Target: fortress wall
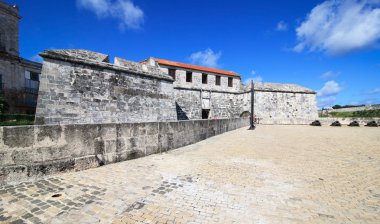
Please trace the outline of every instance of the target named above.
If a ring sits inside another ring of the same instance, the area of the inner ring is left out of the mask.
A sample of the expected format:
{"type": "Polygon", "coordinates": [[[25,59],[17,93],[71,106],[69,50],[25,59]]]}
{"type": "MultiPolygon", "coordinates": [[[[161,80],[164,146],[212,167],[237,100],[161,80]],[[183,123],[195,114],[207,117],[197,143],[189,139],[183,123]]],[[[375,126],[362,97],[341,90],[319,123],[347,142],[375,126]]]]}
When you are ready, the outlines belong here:
{"type": "MultiPolygon", "coordinates": [[[[311,90],[296,85],[288,84],[260,83],[255,85],[255,114],[261,124],[309,124],[318,118],[316,99],[316,94],[311,90]]],[[[251,98],[251,94],[249,91],[249,87],[247,86],[242,96],[242,111],[246,111],[250,112],[251,98]]]]}
{"type": "Polygon", "coordinates": [[[40,55],[44,57],[36,114],[36,124],[43,124],[115,123],[122,122],[146,122],[176,120],[175,106],[173,95],[172,79],[168,76],[161,73],[159,69],[116,58],[115,65],[108,63],[108,56],[96,53],[84,51],[48,51],[40,55]]]}
{"type": "Polygon", "coordinates": [[[198,142],[213,136],[249,125],[248,119],[239,118],[237,119],[205,120],[177,121],[167,122],[133,123],[91,124],[45,125],[10,127],[0,127],[0,185],[8,183],[17,182],[62,172],[78,171],[163,152],[198,142]]]}
{"type": "MultiPolygon", "coordinates": [[[[44,58],[36,117],[36,124],[58,124],[147,122],[202,119],[202,114],[209,112],[208,119],[233,118],[238,118],[244,113],[249,115],[251,102],[249,87],[241,84],[239,76],[233,78],[234,83],[232,87],[227,86],[228,77],[222,77],[221,86],[215,86],[215,75],[209,75],[208,84],[202,84],[202,74],[193,70],[193,82],[185,82],[186,71],[178,70],[174,81],[164,70],[155,63],[137,63],[118,58],[115,59],[115,64],[110,64],[107,55],[83,50],[49,50],[41,54],[44,58]]],[[[262,124],[308,124],[318,118],[316,102],[316,92],[300,86],[289,84],[255,83],[255,114],[262,124]]]]}
{"type": "Polygon", "coordinates": [[[192,88],[180,88],[178,87],[174,89],[174,98],[176,102],[177,108],[177,113],[179,113],[179,118],[188,119],[202,119],[202,109],[209,109],[210,111],[209,119],[234,118],[239,118],[242,111],[242,106],[243,102],[242,97],[240,93],[226,92],[221,92],[209,91],[192,88]]]}
{"type": "Polygon", "coordinates": [[[318,118],[315,94],[302,93],[280,92],[263,92],[257,91],[255,97],[255,111],[257,118],[259,118],[261,124],[309,124],[314,120],[318,118]]]}
{"type": "MultiPolygon", "coordinates": [[[[255,89],[255,114],[261,124],[309,124],[318,118],[316,99],[316,94],[310,90],[304,89],[297,89],[295,86],[286,84],[276,84],[277,89],[268,89],[258,85],[255,89]],[[287,89],[290,85],[293,89],[287,89]]],[[[251,112],[251,92],[246,90],[240,93],[230,92],[226,92],[208,91],[196,89],[184,89],[174,88],[175,98],[177,104],[189,119],[200,119],[202,116],[202,109],[210,109],[210,114],[209,119],[230,118],[236,118],[241,116],[245,112],[251,112]]],[[[266,87],[272,84],[265,84],[266,87]]]]}
{"type": "Polygon", "coordinates": [[[202,105],[201,93],[199,90],[179,89],[175,89],[174,92],[174,100],[175,100],[177,116],[178,120],[186,120],[201,119],[202,117],[201,111],[202,105]]]}

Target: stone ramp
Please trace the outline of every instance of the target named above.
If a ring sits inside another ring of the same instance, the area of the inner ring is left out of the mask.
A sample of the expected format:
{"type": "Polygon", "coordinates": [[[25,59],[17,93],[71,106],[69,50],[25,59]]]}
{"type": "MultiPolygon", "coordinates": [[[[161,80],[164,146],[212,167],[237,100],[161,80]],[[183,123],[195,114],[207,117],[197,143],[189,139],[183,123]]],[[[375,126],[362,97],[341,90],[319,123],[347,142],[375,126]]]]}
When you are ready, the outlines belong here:
{"type": "Polygon", "coordinates": [[[380,156],[378,139],[380,129],[360,127],[356,128],[342,127],[338,129],[330,127],[290,126],[258,126],[255,131],[249,131],[245,128],[223,134],[198,143],[165,153],[84,171],[53,176],[34,182],[5,186],[0,188],[0,222],[8,223],[19,220],[19,223],[95,223],[244,223],[345,223],[350,222],[379,223],[380,178],[379,173],[380,156]]]}

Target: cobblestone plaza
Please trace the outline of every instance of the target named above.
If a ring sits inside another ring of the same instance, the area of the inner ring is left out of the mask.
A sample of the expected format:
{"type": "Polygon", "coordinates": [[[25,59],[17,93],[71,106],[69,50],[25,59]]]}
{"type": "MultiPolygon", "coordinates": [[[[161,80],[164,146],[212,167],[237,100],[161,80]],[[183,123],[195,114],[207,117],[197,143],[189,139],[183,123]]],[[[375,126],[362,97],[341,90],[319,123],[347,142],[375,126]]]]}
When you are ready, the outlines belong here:
{"type": "Polygon", "coordinates": [[[259,126],[254,132],[244,128],[217,136],[195,144],[165,153],[79,172],[51,176],[32,182],[0,187],[0,223],[201,223],[380,223],[380,128],[369,128],[290,126],[259,126]]]}

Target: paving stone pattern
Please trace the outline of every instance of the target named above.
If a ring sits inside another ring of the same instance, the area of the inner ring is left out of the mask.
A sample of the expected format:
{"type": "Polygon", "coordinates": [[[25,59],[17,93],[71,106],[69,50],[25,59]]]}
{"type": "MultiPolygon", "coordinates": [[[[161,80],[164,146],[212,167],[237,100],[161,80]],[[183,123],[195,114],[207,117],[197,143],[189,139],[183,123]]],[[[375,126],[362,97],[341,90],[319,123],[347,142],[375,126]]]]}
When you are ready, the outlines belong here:
{"type": "Polygon", "coordinates": [[[355,128],[343,127],[339,128],[327,127],[293,126],[260,126],[254,131],[249,131],[244,128],[208,139],[199,143],[165,153],[79,172],[47,177],[38,181],[0,187],[0,223],[380,223],[380,129],[363,127],[355,128]]]}

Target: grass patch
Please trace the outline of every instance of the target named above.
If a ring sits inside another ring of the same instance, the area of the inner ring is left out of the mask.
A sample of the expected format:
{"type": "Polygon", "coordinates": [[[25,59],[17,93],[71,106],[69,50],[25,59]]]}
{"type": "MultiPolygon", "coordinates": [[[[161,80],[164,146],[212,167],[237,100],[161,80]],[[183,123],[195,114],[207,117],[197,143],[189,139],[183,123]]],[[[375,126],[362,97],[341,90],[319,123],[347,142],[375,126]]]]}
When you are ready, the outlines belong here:
{"type": "Polygon", "coordinates": [[[0,114],[0,126],[14,126],[29,125],[33,125],[34,123],[35,116],[34,115],[22,114],[0,114]]]}
{"type": "Polygon", "coordinates": [[[380,117],[380,110],[365,110],[363,111],[343,112],[331,112],[329,113],[329,117],[346,118],[367,118],[380,117]]]}
{"type": "Polygon", "coordinates": [[[34,122],[32,121],[9,121],[5,122],[0,122],[0,126],[17,126],[30,125],[34,125],[34,122]]]}

